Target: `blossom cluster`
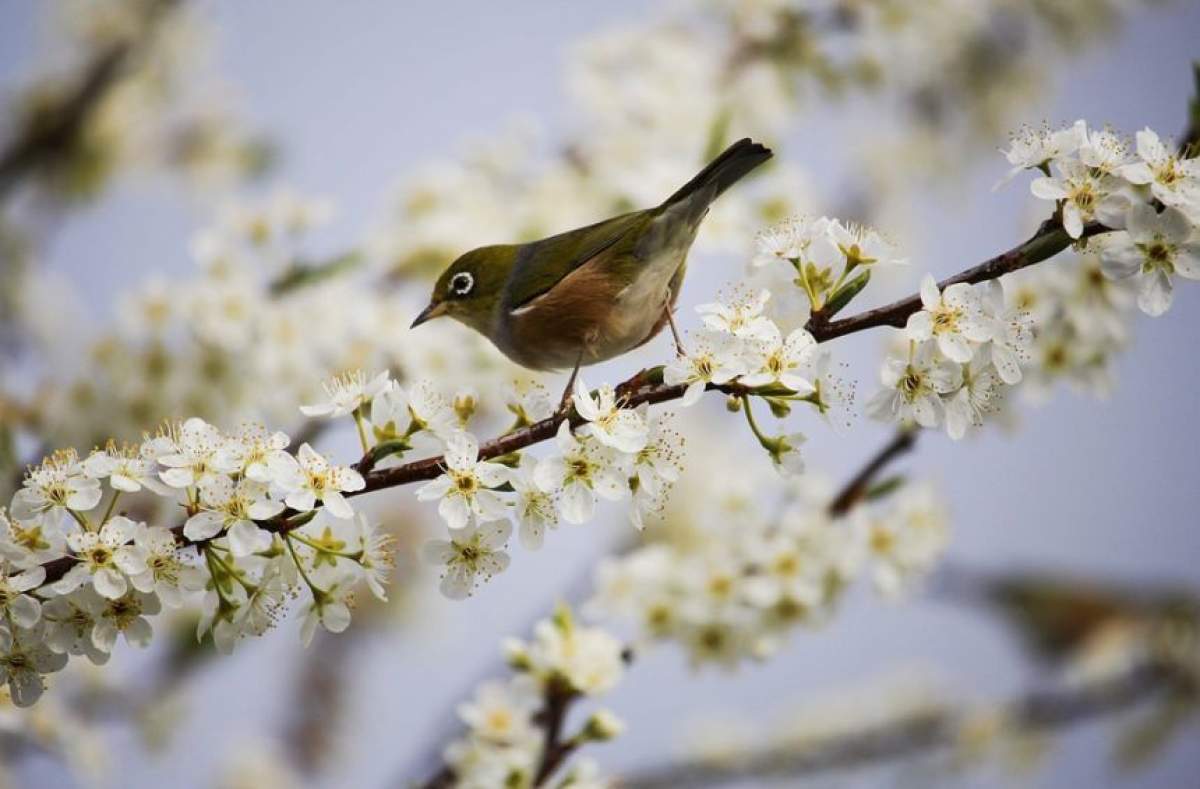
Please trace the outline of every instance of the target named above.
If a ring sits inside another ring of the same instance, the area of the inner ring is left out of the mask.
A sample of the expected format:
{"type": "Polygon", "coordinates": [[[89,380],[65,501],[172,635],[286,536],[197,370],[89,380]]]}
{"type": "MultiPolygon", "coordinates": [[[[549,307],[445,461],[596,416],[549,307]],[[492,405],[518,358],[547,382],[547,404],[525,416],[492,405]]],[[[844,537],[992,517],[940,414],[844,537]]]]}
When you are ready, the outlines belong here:
{"type": "Polygon", "coordinates": [[[998,410],[1006,388],[1022,381],[1022,364],[1029,359],[1034,338],[1032,317],[1025,311],[1009,306],[1002,284],[996,279],[978,286],[958,282],[941,289],[930,274],[925,276],[920,291],[922,309],[910,315],[903,333],[903,345],[886,359],[881,371],[882,389],[867,403],[866,410],[874,418],[931,428],[943,425],[951,438],[961,439],[970,428],[982,426],[985,416],[998,410]]]}
{"type": "MultiPolygon", "coordinates": [[[[515,674],[506,682],[491,680],[479,685],[473,699],[458,706],[458,715],[467,727],[466,736],[448,745],[444,755],[457,787],[464,789],[489,789],[500,786],[522,789],[542,784],[539,777],[551,755],[547,750],[546,728],[552,725],[550,716],[565,714],[566,707],[581,698],[597,697],[611,690],[623,677],[625,654],[622,644],[604,629],[579,625],[568,608],[559,607],[552,618],[536,623],[532,642],[510,639],[504,644],[504,654],[515,674]]],[[[573,750],[586,743],[611,740],[621,734],[625,725],[609,710],[594,710],[576,732],[554,745],[573,750]]],[[[598,789],[609,784],[600,780],[593,763],[583,760],[566,768],[564,775],[548,785],[564,789],[598,789]]]]}
{"type": "Polygon", "coordinates": [[[343,495],[363,489],[364,478],[353,468],[335,465],[305,443],[292,455],[288,436],[249,423],[229,434],[196,417],[168,424],[136,446],[111,444],[82,458],[72,450],[58,451],[30,470],[7,509],[0,509],[0,600],[5,618],[0,626],[0,675],[18,706],[33,704],[44,689],[43,675],[63,669],[69,656],[85,655],[94,665],[106,662],[118,638],[142,647],[152,640],[151,618],[165,606],[175,608],[198,599],[202,614],[196,635],[210,635],[220,650],[229,652],[243,635],[260,635],[274,625],[290,600],[308,588],[301,634],[307,643],[318,624],[337,633],[349,624],[354,589],[361,580],[380,598],[391,562],[390,539],[352,509],[343,495]],[[162,499],[188,514],[181,526],[169,527],[136,520],[118,506],[124,496],[135,510],[140,496],[162,499]]]}
{"type": "Polygon", "coordinates": [[[1005,154],[1014,167],[1008,177],[1030,168],[1045,173],[1030,185],[1035,196],[1056,200],[1056,215],[1071,238],[1082,239],[1086,223],[1099,222],[1104,232],[1089,242],[1089,252],[1073,263],[976,285],[960,282],[941,287],[927,274],[920,288],[922,309],[909,316],[900,348],[886,359],[881,372],[883,388],[867,405],[868,413],[877,418],[930,427],[944,426],[950,436],[957,439],[1001,409],[1007,389],[1023,381],[1023,366],[1034,370],[1035,387],[1060,376],[1103,389],[1108,357],[1126,341],[1128,319],[1124,316],[1135,288],[1137,305],[1148,315],[1160,316],[1171,304],[1174,276],[1200,279],[1200,243],[1195,226],[1200,219],[1200,164],[1172,152],[1150,128],[1136,134],[1136,158],[1130,155],[1128,142],[1109,129],[1089,130],[1084,120],[1062,130],[1023,130],[1005,154]]]}
{"type": "Polygon", "coordinates": [[[848,588],[862,573],[869,572],[875,587],[887,597],[897,597],[933,568],[949,539],[946,506],[928,485],[910,483],[888,497],[853,508],[848,514],[830,513],[830,493],[816,485],[806,485],[771,517],[741,507],[691,541],[653,543],[602,563],[596,573],[597,591],[588,608],[599,615],[628,618],[638,625],[645,641],[673,641],[686,650],[693,665],[714,664],[731,668],[748,659],[759,660],[772,656],[798,626],[817,626],[828,620],[848,588]]]}
{"type": "Polygon", "coordinates": [[[1010,174],[1029,168],[1044,173],[1030,184],[1033,195],[1056,202],[1065,230],[1074,240],[1082,237],[1085,224],[1096,221],[1110,229],[1126,231],[1106,240],[1102,253],[1105,274],[1114,279],[1135,278],[1139,290],[1138,305],[1147,315],[1160,316],[1171,305],[1174,276],[1200,280],[1200,241],[1196,241],[1196,227],[1200,222],[1200,160],[1189,158],[1190,151],[1178,151],[1148,127],[1136,133],[1132,153],[1127,139],[1110,129],[1089,129],[1082,119],[1070,127],[1054,131],[1025,129],[1005,154],[1014,167],[1010,174]]]}
{"type": "MultiPolygon", "coordinates": [[[[448,530],[447,539],[430,540],[423,549],[426,560],[443,568],[441,590],[448,598],[459,599],[469,596],[479,581],[488,579],[507,568],[510,558],[506,550],[515,523],[522,547],[534,551],[542,546],[546,531],[563,522],[580,525],[592,519],[598,501],[630,501],[630,519],[638,529],[644,528],[645,518],[660,509],[679,472],[682,438],[668,426],[666,414],[651,414],[646,406],[628,409],[608,384],[592,392],[580,376],[574,388],[573,407],[584,423],[574,431],[565,417],[559,423],[552,453],[538,459],[529,454],[505,458],[506,462],[482,459],[476,437],[443,419],[440,436],[445,446],[444,473],[416,491],[418,499],[438,502],[438,510],[448,530]]],[[[512,410],[519,414],[518,425],[549,418],[554,412],[542,389],[533,389],[523,398],[512,398],[512,410]]]]}
{"type": "Polygon", "coordinates": [[[805,438],[800,432],[772,437],[762,432],[751,411],[750,396],[765,398],[774,414],[786,416],[795,402],[811,406],[829,424],[840,427],[848,423],[855,396],[854,386],[841,378],[829,352],[820,349],[811,334],[801,327],[785,335],[777,323],[763,313],[771,291],[735,292],[729,299],[696,307],[702,318],[702,327],[691,340],[692,347],[663,367],[663,379],[666,384],[686,387],[680,403],[687,407],[697,401],[706,387],[735,385],[747,395],[742,401],[751,430],[782,473],[800,473],[804,468],[799,449],[805,438]]]}

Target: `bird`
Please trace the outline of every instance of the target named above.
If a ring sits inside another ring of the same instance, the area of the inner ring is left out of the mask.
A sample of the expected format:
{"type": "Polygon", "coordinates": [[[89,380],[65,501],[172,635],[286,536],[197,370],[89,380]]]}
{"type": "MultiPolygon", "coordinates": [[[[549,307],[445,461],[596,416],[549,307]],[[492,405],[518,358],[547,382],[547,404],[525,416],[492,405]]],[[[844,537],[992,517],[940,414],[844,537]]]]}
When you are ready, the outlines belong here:
{"type": "Polygon", "coordinates": [[[450,317],[484,335],[507,357],[520,366],[538,371],[572,370],[561,404],[566,408],[580,367],[609,360],[644,345],[669,325],[678,353],[684,349],[672,315],[684,277],[688,253],[711,204],[728,188],[774,155],[770,149],[745,137],[729,146],[690,180],[656,207],[625,213],[585,226],[527,243],[490,245],[468,251],[450,264],[436,280],[428,305],[414,318],[412,329],[438,317],[450,317]]]}

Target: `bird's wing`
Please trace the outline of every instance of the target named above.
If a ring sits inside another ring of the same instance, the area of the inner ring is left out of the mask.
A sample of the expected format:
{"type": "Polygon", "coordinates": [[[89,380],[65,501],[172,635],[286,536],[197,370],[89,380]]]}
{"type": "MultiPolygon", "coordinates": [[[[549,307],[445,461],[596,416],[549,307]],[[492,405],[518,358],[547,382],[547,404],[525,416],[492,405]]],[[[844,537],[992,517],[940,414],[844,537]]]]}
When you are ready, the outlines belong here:
{"type": "Polygon", "coordinates": [[[617,216],[591,225],[527,244],[518,255],[507,289],[505,301],[508,310],[515,311],[530,306],[532,302],[550,291],[569,274],[601,253],[612,248],[624,239],[636,238],[635,230],[652,219],[651,212],[638,211],[617,216]]]}

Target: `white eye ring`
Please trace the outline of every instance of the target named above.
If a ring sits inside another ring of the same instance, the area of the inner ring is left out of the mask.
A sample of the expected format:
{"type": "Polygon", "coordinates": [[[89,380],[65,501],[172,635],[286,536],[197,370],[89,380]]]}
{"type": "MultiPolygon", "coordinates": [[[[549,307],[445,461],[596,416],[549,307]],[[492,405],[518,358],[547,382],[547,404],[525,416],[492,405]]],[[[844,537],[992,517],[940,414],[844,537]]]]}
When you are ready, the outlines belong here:
{"type": "Polygon", "coordinates": [[[460,296],[466,295],[473,289],[474,283],[474,278],[469,272],[458,272],[450,279],[450,289],[453,294],[460,296]]]}

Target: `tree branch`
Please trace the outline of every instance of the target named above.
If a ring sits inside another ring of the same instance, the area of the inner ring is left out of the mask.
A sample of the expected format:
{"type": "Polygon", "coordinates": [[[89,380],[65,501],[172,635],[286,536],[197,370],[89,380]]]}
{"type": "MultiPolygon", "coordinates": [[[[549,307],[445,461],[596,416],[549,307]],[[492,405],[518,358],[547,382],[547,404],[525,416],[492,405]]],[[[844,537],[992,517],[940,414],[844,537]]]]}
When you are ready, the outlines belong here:
{"type": "MultiPolygon", "coordinates": [[[[1016,247],[940,283],[942,287],[959,282],[977,283],[989,280],[1048,259],[1070,245],[1070,239],[1053,218],[1046,221],[1030,239],[1016,247]]],[[[908,316],[921,308],[919,294],[841,320],[825,321],[818,313],[809,320],[808,328],[818,343],[880,326],[903,326],[908,316]]],[[[384,469],[376,469],[374,460],[369,453],[355,465],[365,479],[364,489],[343,494],[349,497],[437,478],[444,470],[443,456],[435,456],[384,469]]],[[[686,384],[669,385],[661,382],[661,370],[642,370],[616,387],[627,408],[664,403],[682,398],[687,388],[686,384]]],[[[494,459],[554,438],[563,417],[556,415],[482,444],[479,452],[480,460],[494,459]]],[[[284,533],[302,524],[295,511],[289,510],[258,525],[269,531],[284,533]]],[[[769,393],[770,387],[755,389],[733,382],[728,384],[708,384],[706,390],[739,397],[769,393]]],[[[47,584],[61,578],[77,560],[66,555],[45,564],[47,584]]],[[[1108,231],[1103,225],[1092,223],[1085,226],[1084,238],[1108,231]]],[[[574,429],[586,421],[573,410],[566,418],[574,429]]],[[[181,523],[173,528],[178,539],[185,542],[181,523]]],[[[907,447],[897,447],[894,451],[901,452],[907,447]]]]}
{"type": "MultiPolygon", "coordinates": [[[[1074,241],[1061,226],[1058,214],[1042,223],[1034,234],[1022,244],[938,283],[939,291],[958,283],[976,284],[995,279],[1051,258],[1069,247],[1074,241]]],[[[819,343],[867,329],[881,326],[904,327],[909,316],[922,308],[919,294],[914,294],[889,304],[840,320],[828,320],[819,311],[813,314],[805,327],[819,343]]],[[[1112,230],[1097,222],[1085,225],[1080,241],[1112,230]]]]}
{"type": "MultiPolygon", "coordinates": [[[[685,786],[694,789],[702,789],[750,779],[792,777],[862,767],[954,747],[971,716],[970,710],[945,709],[922,712],[845,734],[832,736],[804,745],[783,745],[739,755],[731,759],[686,761],[632,773],[619,784],[624,789],[662,789],[685,786]]],[[[1186,680],[1177,669],[1165,664],[1145,664],[1118,676],[1058,689],[1025,693],[1002,706],[1003,718],[1013,728],[1040,732],[1063,728],[1133,707],[1153,695],[1186,688],[1186,680]]]]}
{"type": "MultiPolygon", "coordinates": [[[[121,76],[139,48],[141,39],[125,39],[113,43],[98,53],[87,66],[76,86],[43,116],[28,123],[21,133],[0,152],[0,200],[17,186],[25,174],[52,160],[60,153],[73,147],[98,107],[121,76]]],[[[182,0],[156,0],[147,7],[145,26],[146,35],[165,13],[179,4],[182,0]]]]}

